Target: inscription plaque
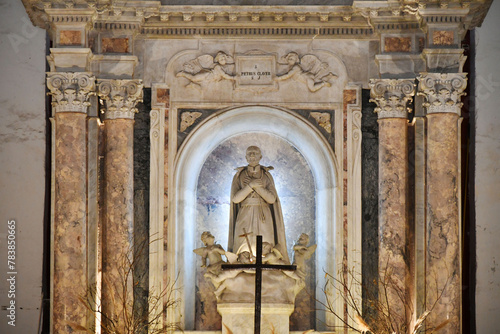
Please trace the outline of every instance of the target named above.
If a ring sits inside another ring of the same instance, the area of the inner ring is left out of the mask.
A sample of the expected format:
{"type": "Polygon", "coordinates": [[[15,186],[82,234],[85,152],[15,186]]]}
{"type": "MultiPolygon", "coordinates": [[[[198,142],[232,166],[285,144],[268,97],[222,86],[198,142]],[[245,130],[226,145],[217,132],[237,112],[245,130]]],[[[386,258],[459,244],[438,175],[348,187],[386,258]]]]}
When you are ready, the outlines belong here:
{"type": "Polygon", "coordinates": [[[255,55],[237,55],[235,58],[236,62],[236,87],[241,88],[274,88],[278,86],[275,80],[276,70],[276,56],[271,54],[257,54],[255,55]]]}

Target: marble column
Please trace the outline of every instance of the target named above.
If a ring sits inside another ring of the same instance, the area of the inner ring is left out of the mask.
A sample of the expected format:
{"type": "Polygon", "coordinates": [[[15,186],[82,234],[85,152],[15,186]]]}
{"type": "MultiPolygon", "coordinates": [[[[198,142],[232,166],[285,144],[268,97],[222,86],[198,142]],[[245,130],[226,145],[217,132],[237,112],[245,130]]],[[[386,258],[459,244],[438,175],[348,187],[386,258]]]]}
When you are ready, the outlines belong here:
{"type": "Polygon", "coordinates": [[[407,114],[409,110],[407,106],[415,92],[414,79],[381,79],[379,80],[370,80],[371,100],[377,104],[376,112],[378,113],[379,133],[379,287],[379,300],[384,307],[389,306],[394,321],[400,329],[407,322],[408,314],[408,292],[411,285],[409,276],[408,255],[408,240],[409,230],[407,204],[408,196],[407,182],[408,166],[408,127],[407,114]]]}
{"type": "Polygon", "coordinates": [[[435,305],[426,322],[427,328],[433,328],[447,320],[451,320],[439,333],[461,333],[461,269],[460,214],[460,149],[459,145],[460,135],[460,115],[462,103],[460,99],[467,84],[466,73],[424,73],[419,78],[419,94],[423,95],[426,99],[425,105],[427,113],[427,159],[426,174],[427,182],[426,193],[427,197],[426,204],[427,217],[426,226],[426,308],[430,309],[435,305]]]}
{"type": "Polygon", "coordinates": [[[87,121],[88,98],[95,92],[95,78],[89,73],[71,73],[57,72],[47,74],[47,86],[52,96],[53,124],[53,222],[52,229],[53,237],[52,250],[53,254],[52,267],[53,272],[52,301],[52,332],[57,333],[66,333],[81,332],[77,329],[88,326],[89,317],[86,307],[80,300],[88,290],[87,268],[87,121]]]}
{"type": "Polygon", "coordinates": [[[105,147],[104,166],[104,217],[102,227],[102,324],[103,330],[124,333],[130,330],[129,324],[132,316],[133,300],[132,272],[133,264],[133,137],[134,113],[138,112],[135,107],[136,103],[142,101],[142,85],[139,80],[98,80],[98,94],[104,105],[103,112],[105,117],[104,124],[104,143],[105,147]]]}

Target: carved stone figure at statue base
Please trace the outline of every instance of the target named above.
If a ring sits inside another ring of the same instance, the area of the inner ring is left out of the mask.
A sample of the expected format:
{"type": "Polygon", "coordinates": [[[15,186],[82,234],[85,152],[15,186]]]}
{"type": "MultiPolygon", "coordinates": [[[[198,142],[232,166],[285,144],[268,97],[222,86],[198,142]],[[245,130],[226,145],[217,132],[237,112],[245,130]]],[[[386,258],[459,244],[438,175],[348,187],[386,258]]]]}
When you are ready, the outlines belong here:
{"type": "Polygon", "coordinates": [[[305,261],[311,257],[315,251],[317,247],[317,245],[308,246],[309,242],[309,237],[306,233],[302,233],[293,248],[294,254],[293,264],[297,266],[297,270],[296,273],[301,279],[305,278],[307,274],[305,270],[305,261]]]}
{"type": "MultiPolygon", "coordinates": [[[[254,314],[254,303],[218,303],[217,309],[222,317],[222,334],[254,334],[254,329],[252,325],[254,314]]],[[[262,316],[261,325],[261,334],[289,334],[289,318],[294,309],[294,304],[267,303],[263,303],[261,307],[262,316]]]]}
{"type": "MultiPolygon", "coordinates": [[[[294,304],[296,295],[303,289],[305,285],[303,280],[299,280],[292,278],[283,271],[279,270],[275,271],[264,271],[262,274],[262,303],[273,303],[294,304]]],[[[236,270],[226,271],[229,272],[237,272],[236,276],[225,279],[214,292],[217,298],[218,303],[253,303],[255,300],[255,273],[250,271],[245,272],[236,270]]]]}
{"type": "Polygon", "coordinates": [[[209,232],[207,231],[202,233],[201,239],[205,246],[194,250],[194,252],[202,257],[202,267],[207,267],[207,272],[216,276],[221,273],[221,264],[224,262],[221,255],[224,255],[225,253],[224,249],[219,245],[215,243],[215,237],[209,232]],[[207,258],[209,262],[208,265],[206,264],[207,258]]]}
{"type": "MultiPolygon", "coordinates": [[[[261,304],[262,321],[261,334],[289,334],[289,318],[294,309],[295,300],[298,294],[305,286],[305,278],[307,274],[305,270],[305,261],[311,257],[316,249],[316,245],[308,246],[309,235],[302,233],[294,247],[294,262],[297,266],[297,270],[285,270],[277,269],[262,272],[261,291],[261,304]]],[[[215,289],[214,294],[217,300],[217,309],[222,318],[222,333],[228,333],[249,334],[253,333],[253,327],[248,325],[254,320],[256,279],[255,269],[248,269],[210,270],[210,264],[204,276],[213,283],[215,289]]],[[[285,263],[280,252],[266,241],[262,246],[262,264],[269,265],[281,265],[285,263]]],[[[232,264],[250,264],[255,263],[256,259],[250,252],[244,251],[237,256],[229,252],[224,252],[232,264]]],[[[206,246],[197,250],[197,252],[205,262],[206,255],[212,245],[213,236],[205,231],[202,238],[206,246]]],[[[219,251],[217,251],[213,260],[220,266],[219,251]]]]}

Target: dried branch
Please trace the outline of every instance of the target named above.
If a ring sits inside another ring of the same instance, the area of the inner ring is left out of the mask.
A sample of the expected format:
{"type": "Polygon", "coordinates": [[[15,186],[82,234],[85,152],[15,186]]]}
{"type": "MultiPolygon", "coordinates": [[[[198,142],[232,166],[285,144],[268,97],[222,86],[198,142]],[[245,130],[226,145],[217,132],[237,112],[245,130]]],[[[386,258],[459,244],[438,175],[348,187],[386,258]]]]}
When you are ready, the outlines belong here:
{"type": "MultiPolygon", "coordinates": [[[[114,318],[112,314],[102,310],[102,300],[99,299],[101,287],[96,284],[87,287],[85,294],[79,297],[80,302],[97,318],[101,320],[101,332],[104,334],[132,334],[145,332],[155,334],[165,333],[180,329],[179,325],[174,323],[164,324],[160,329],[155,326],[163,316],[166,311],[176,307],[179,302],[175,297],[177,278],[172,282],[167,282],[165,287],[158,293],[150,293],[147,299],[148,308],[144,315],[139,314],[132,308],[133,300],[132,296],[133,278],[133,274],[136,267],[136,261],[140,260],[147,249],[148,243],[144,243],[136,246],[135,251],[130,251],[117,257],[118,268],[117,275],[110,277],[103,277],[102,284],[111,287],[120,293],[109,293],[110,300],[110,304],[118,306],[121,312],[118,317],[114,318]]],[[[69,325],[75,330],[91,333],[95,333],[94,328],[88,328],[81,325],[73,323],[69,325]]],[[[150,287],[150,291],[154,291],[153,287],[150,287]]]]}
{"type": "MultiPolygon", "coordinates": [[[[434,302],[431,308],[422,313],[416,320],[412,314],[411,318],[393,311],[397,307],[404,307],[405,315],[407,311],[413,313],[414,307],[412,298],[406,294],[405,288],[401,286],[400,282],[392,278],[390,271],[387,266],[385,270],[378,278],[379,292],[383,298],[374,298],[369,294],[370,290],[363,286],[352,271],[347,271],[347,275],[338,275],[339,278],[335,277],[328,273],[325,273],[326,282],[322,289],[326,297],[326,301],[316,300],[323,310],[331,314],[341,322],[342,326],[330,326],[333,327],[346,327],[354,332],[377,334],[417,334],[421,329],[429,315],[442,297],[448,285],[450,278],[448,278],[444,286],[441,288],[436,287],[436,294],[437,298],[434,302]],[[358,306],[359,304],[355,297],[354,290],[360,288],[367,293],[371,308],[375,310],[375,315],[372,320],[363,318],[362,313],[358,306]],[[354,328],[352,324],[345,321],[343,314],[337,313],[333,304],[332,298],[328,292],[333,290],[351,308],[347,318],[356,322],[358,328],[354,328]],[[389,297],[390,295],[398,301],[394,304],[389,297]]],[[[427,328],[423,333],[434,333],[445,326],[451,321],[447,320],[434,328],[427,328]]]]}

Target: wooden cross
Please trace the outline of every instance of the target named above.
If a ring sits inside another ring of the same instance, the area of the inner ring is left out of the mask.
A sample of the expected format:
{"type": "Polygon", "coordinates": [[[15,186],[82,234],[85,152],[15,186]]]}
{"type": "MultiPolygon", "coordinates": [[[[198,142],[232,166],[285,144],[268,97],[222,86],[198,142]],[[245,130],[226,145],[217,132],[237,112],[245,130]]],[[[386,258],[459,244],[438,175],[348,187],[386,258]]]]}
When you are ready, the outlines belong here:
{"type": "Polygon", "coordinates": [[[262,280],[262,270],[296,270],[296,265],[280,265],[262,264],[262,235],[257,235],[256,264],[222,264],[222,270],[241,269],[256,269],[255,288],[255,303],[254,326],[254,334],[260,334],[261,320],[261,302],[262,280]]]}

